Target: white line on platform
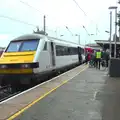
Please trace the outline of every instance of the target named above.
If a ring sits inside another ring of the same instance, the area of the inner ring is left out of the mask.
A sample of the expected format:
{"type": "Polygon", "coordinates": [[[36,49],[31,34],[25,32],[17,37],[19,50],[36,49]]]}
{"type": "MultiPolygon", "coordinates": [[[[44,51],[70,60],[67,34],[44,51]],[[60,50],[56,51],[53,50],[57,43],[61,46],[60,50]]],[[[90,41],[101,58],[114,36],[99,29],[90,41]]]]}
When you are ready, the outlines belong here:
{"type": "Polygon", "coordinates": [[[96,98],[96,94],[97,96],[98,91],[95,91],[94,95],[94,99],[93,100],[97,99],[96,98]]]}
{"type": "MultiPolygon", "coordinates": [[[[29,89],[18,94],[5,100],[1,102],[0,103],[1,104],[2,104],[17,97],[30,91],[40,86],[53,80],[71,71],[79,67],[81,66],[79,66],[77,67],[72,69],[66,72],[64,72],[64,73],[57,76],[49,80],[35,86],[29,89]]],[[[69,79],[69,80],[72,79],[80,73],[80,72],[76,74],[76,75],[69,79]]],[[[86,67],[81,70],[82,72],[86,67]]],[[[84,64],[83,63],[83,65],[84,65],[84,64]]]]}
{"type": "Polygon", "coordinates": [[[96,100],[96,96],[98,92],[99,91],[95,91],[93,97],[92,101],[95,101],[96,100]]]}

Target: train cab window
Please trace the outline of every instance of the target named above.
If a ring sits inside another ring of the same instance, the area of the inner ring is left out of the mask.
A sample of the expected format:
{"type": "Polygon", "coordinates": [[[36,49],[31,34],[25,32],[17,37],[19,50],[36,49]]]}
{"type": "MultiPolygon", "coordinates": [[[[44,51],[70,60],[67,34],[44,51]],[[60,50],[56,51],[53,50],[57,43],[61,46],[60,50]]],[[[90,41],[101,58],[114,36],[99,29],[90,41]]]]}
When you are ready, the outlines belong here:
{"type": "Polygon", "coordinates": [[[17,41],[12,41],[9,45],[6,51],[4,52],[17,52],[30,51],[35,51],[37,48],[39,41],[40,40],[28,40],[22,41],[24,40],[21,40],[17,41]]]}
{"type": "Polygon", "coordinates": [[[47,49],[47,43],[46,41],[43,49],[45,52],[47,49]]]}
{"type": "Polygon", "coordinates": [[[35,51],[37,48],[39,42],[37,41],[39,40],[31,40],[27,41],[24,41],[22,46],[21,47],[20,51],[35,51]]]}
{"type": "Polygon", "coordinates": [[[21,41],[19,42],[11,42],[8,47],[6,51],[7,52],[18,52],[22,43],[21,41]]]}

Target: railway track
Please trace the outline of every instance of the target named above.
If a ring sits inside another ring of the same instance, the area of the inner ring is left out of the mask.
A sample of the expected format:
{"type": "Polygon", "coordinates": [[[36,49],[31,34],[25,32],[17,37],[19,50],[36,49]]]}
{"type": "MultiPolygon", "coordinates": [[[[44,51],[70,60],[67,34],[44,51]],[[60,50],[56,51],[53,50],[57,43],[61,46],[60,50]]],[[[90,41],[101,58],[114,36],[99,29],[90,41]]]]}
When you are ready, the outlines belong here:
{"type": "Polygon", "coordinates": [[[17,94],[21,92],[22,91],[12,92],[11,86],[7,85],[9,86],[6,86],[0,87],[0,102],[1,102],[17,94]]]}

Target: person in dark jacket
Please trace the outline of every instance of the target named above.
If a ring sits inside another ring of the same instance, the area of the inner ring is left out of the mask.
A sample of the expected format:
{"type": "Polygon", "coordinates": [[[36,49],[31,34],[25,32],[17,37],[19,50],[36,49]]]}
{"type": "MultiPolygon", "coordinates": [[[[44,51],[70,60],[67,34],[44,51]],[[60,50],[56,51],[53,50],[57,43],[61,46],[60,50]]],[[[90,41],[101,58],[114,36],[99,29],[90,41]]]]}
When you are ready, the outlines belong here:
{"type": "Polygon", "coordinates": [[[87,52],[85,57],[86,63],[87,65],[88,63],[91,59],[91,54],[88,52],[87,52]]]}
{"type": "Polygon", "coordinates": [[[104,51],[102,55],[102,59],[106,61],[106,67],[108,67],[108,62],[110,58],[108,50],[104,51]]]}
{"type": "Polygon", "coordinates": [[[85,60],[86,65],[88,62],[88,53],[86,53],[85,60]]]}

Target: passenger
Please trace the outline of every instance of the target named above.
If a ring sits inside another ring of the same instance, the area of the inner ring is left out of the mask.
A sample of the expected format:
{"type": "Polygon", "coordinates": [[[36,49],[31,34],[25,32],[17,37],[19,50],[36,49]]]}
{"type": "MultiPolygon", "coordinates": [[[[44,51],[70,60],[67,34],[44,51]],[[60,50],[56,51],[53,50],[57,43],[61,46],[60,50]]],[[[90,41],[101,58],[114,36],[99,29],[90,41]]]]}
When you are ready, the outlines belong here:
{"type": "Polygon", "coordinates": [[[101,57],[101,51],[99,49],[96,53],[96,68],[100,69],[101,57]]]}
{"type": "Polygon", "coordinates": [[[89,64],[92,68],[94,65],[94,55],[95,54],[91,53],[91,58],[89,64]]]}
{"type": "Polygon", "coordinates": [[[85,61],[86,65],[88,62],[88,52],[86,52],[85,61]]]}
{"type": "Polygon", "coordinates": [[[91,55],[89,51],[86,56],[86,65],[91,59],[91,55]]]}
{"type": "Polygon", "coordinates": [[[96,62],[97,64],[96,60],[97,62],[96,57],[96,49],[94,52],[94,67],[96,67],[96,62]]]}
{"type": "Polygon", "coordinates": [[[92,66],[95,67],[95,52],[94,50],[91,57],[92,61],[92,66]]]}
{"type": "Polygon", "coordinates": [[[106,67],[108,67],[108,61],[110,60],[110,56],[109,51],[106,51],[106,60],[105,58],[106,62],[106,67]]]}
{"type": "Polygon", "coordinates": [[[92,60],[91,59],[91,54],[92,53],[88,52],[88,61],[92,60]]]}
{"type": "MultiPolygon", "coordinates": [[[[103,61],[105,60],[106,64],[105,68],[106,67],[108,67],[108,63],[110,58],[109,53],[109,51],[107,49],[105,52],[104,50],[102,57],[103,61]]],[[[103,63],[102,67],[104,64],[105,63],[103,63]]]]}

